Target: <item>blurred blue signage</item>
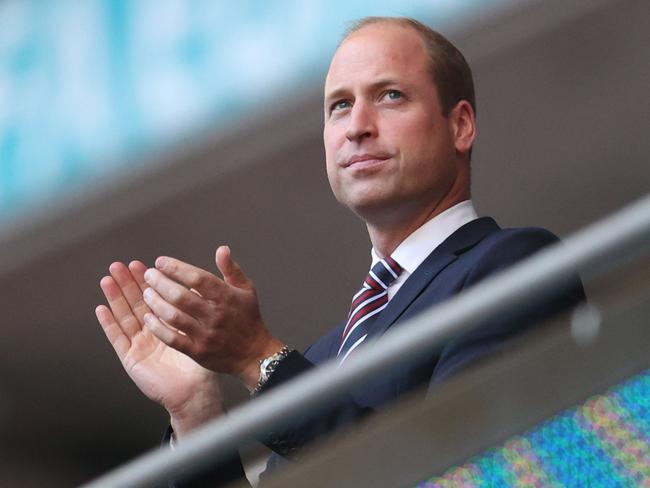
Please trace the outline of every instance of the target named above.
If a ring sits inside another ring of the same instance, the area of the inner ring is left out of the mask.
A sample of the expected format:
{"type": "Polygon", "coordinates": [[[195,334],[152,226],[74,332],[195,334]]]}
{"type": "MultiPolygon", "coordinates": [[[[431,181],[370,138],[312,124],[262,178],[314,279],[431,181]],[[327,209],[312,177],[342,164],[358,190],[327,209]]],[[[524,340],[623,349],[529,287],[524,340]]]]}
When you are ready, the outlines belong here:
{"type": "Polygon", "coordinates": [[[137,163],[146,151],[158,150],[205,130],[214,130],[264,102],[275,99],[291,101],[291,91],[321,75],[347,22],[366,15],[410,15],[439,26],[467,13],[472,5],[485,4],[476,0],[403,1],[375,0],[354,1],[218,1],[32,0],[11,0],[0,3],[0,222],[24,210],[55,201],[61,195],[81,188],[97,179],[137,163]]]}

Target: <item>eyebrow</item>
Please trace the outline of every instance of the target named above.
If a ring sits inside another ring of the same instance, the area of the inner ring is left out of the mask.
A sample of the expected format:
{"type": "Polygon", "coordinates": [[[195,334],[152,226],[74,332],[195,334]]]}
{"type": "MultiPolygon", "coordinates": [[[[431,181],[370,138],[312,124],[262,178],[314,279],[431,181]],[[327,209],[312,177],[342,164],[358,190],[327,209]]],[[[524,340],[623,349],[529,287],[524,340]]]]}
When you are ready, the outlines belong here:
{"type": "MultiPolygon", "coordinates": [[[[335,89],[329,93],[324,96],[324,101],[325,105],[328,105],[330,101],[343,97],[351,91],[347,88],[341,87],[335,89]]],[[[399,84],[397,80],[393,78],[384,78],[376,81],[367,86],[371,91],[375,91],[379,89],[383,88],[387,86],[399,84]]]]}

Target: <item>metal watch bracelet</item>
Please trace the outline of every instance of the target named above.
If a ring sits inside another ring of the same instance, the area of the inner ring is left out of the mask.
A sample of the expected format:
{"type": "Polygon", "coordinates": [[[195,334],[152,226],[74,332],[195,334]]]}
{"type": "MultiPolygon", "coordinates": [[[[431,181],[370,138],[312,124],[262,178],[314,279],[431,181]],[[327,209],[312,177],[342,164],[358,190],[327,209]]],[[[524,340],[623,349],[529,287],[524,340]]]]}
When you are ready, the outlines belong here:
{"type": "Polygon", "coordinates": [[[260,367],[260,373],[258,383],[250,395],[253,396],[259,393],[270,377],[280,364],[280,363],[294,350],[285,345],[280,351],[259,361],[260,367]]]}

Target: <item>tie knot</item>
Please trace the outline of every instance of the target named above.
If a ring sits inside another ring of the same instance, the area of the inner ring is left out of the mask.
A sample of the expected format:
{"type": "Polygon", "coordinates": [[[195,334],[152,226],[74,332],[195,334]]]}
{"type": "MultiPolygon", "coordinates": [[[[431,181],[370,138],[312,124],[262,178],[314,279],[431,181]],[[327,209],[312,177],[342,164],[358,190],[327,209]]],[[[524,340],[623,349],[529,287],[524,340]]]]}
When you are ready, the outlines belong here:
{"type": "Polygon", "coordinates": [[[402,267],[394,260],[390,257],[383,258],[375,264],[370,271],[365,281],[366,284],[372,288],[378,290],[384,290],[388,288],[394,280],[395,281],[402,271],[402,267]]]}

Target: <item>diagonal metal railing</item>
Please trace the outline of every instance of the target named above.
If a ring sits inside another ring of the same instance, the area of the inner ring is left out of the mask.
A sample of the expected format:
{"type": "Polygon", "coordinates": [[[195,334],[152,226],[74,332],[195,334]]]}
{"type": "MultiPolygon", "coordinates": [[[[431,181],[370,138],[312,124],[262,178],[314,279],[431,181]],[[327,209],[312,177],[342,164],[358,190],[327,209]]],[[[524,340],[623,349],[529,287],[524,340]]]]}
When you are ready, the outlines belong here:
{"type": "Polygon", "coordinates": [[[124,487],[146,487],[156,485],[168,479],[197,472],[226,455],[239,445],[252,440],[270,430],[281,428],[293,417],[331,405],[350,388],[398,365],[417,360],[453,336],[463,333],[503,313],[525,307],[528,298],[550,292],[576,273],[591,278],[602,274],[650,250],[650,193],[634,203],[570,236],[561,243],[544,250],[438,306],[434,307],[387,334],[370,348],[362,350],[339,368],[335,362],[328,363],[234,410],[226,416],[212,421],[173,450],[161,449],[147,453],[85,485],[89,488],[124,487]]]}

